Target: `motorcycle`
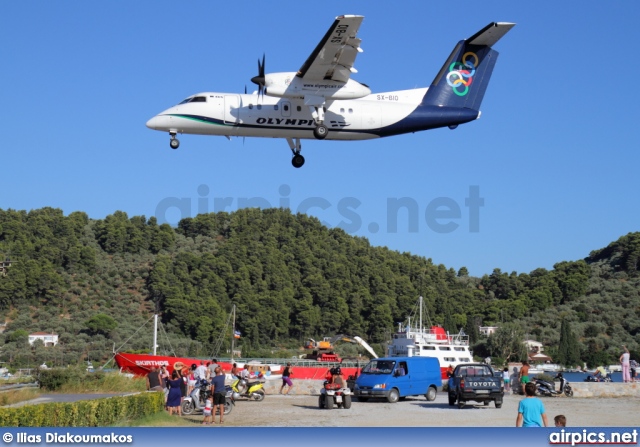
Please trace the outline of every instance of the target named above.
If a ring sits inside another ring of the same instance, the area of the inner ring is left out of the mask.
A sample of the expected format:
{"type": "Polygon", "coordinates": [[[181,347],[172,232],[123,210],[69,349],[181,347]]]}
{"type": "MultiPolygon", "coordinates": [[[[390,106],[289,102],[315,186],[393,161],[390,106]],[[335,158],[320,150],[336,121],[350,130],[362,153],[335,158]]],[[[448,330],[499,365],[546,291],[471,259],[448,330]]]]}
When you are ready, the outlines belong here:
{"type": "Polygon", "coordinates": [[[568,381],[563,377],[562,373],[558,373],[554,378],[554,382],[551,382],[540,379],[535,379],[536,389],[538,395],[545,396],[552,396],[565,394],[568,397],[572,397],[573,393],[572,389],[568,381]],[[560,386],[557,391],[555,385],[555,380],[560,380],[560,386]]]}
{"type": "Polygon", "coordinates": [[[607,376],[603,378],[598,376],[590,375],[585,378],[584,382],[612,382],[612,380],[610,376],[607,376]]]}
{"type": "Polygon", "coordinates": [[[325,380],[323,388],[320,391],[318,403],[319,408],[333,409],[334,403],[340,408],[348,409],[351,408],[352,399],[351,390],[347,387],[342,387],[338,384],[330,383],[325,380]]]}
{"type": "MultiPolygon", "coordinates": [[[[193,414],[196,411],[204,411],[206,400],[211,397],[210,384],[205,380],[199,380],[194,389],[189,396],[184,398],[181,406],[182,414],[187,415],[193,414]]],[[[226,385],[225,388],[226,394],[224,408],[224,416],[230,413],[235,405],[234,393],[230,386],[226,385]]]]}
{"type": "Polygon", "coordinates": [[[259,380],[252,382],[248,382],[247,379],[242,378],[238,378],[231,384],[231,388],[233,391],[233,395],[234,399],[245,398],[251,400],[260,401],[264,400],[265,396],[264,387],[263,381],[259,380]]]}

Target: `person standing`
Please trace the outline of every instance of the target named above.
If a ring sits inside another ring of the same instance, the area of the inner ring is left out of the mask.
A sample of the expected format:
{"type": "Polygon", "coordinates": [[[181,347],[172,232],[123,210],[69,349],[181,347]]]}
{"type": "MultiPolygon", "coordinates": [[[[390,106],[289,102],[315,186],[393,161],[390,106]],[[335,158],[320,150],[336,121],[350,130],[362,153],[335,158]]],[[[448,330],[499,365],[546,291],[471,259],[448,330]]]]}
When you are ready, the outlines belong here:
{"type": "Polygon", "coordinates": [[[510,390],[510,376],[508,367],[505,367],[503,370],[504,392],[509,392],[510,390]]]}
{"type": "Polygon", "coordinates": [[[155,366],[151,366],[150,371],[147,375],[146,379],[147,385],[147,391],[163,391],[162,380],[158,371],[155,366]]]}
{"type": "Polygon", "coordinates": [[[168,393],[167,397],[166,406],[168,407],[170,415],[176,413],[181,417],[181,409],[182,393],[181,388],[183,380],[175,369],[172,374],[170,379],[167,380],[168,393]]]}
{"type": "Polygon", "coordinates": [[[621,364],[622,368],[622,374],[623,382],[627,383],[631,382],[630,371],[630,354],[626,346],[623,344],[624,351],[619,360],[621,364]]]}
{"type": "Polygon", "coordinates": [[[630,362],[631,381],[634,382],[635,382],[638,380],[636,379],[637,375],[638,363],[635,359],[631,359],[630,362]]]}
{"type": "Polygon", "coordinates": [[[210,364],[207,365],[209,377],[210,378],[212,379],[216,375],[215,370],[219,366],[217,362],[217,359],[213,358],[210,364]]]}
{"type": "Polygon", "coordinates": [[[170,376],[167,369],[165,365],[161,365],[159,373],[162,381],[162,386],[164,391],[165,399],[165,406],[167,406],[167,400],[169,392],[168,383],[170,376]]]}
{"type": "Polygon", "coordinates": [[[519,381],[522,385],[526,385],[529,381],[529,374],[528,376],[529,368],[529,363],[526,361],[524,361],[519,373],[519,381]]]}
{"type": "Polygon", "coordinates": [[[525,385],[526,397],[520,401],[518,409],[518,415],[516,421],[516,427],[547,427],[548,425],[547,417],[542,401],[535,396],[536,387],[534,383],[530,382],[525,385]]]}
{"type": "Polygon", "coordinates": [[[207,398],[205,404],[204,410],[203,411],[203,415],[204,417],[202,423],[204,425],[209,425],[212,421],[212,402],[211,398],[207,398]]]}
{"type": "Polygon", "coordinates": [[[280,394],[283,394],[283,390],[285,386],[288,386],[288,388],[284,394],[286,395],[292,390],[293,386],[293,384],[290,377],[293,375],[292,367],[290,361],[285,368],[282,375],[282,385],[280,389],[280,394]]]}
{"type": "Polygon", "coordinates": [[[224,423],[223,422],[224,414],[224,409],[226,397],[225,382],[225,377],[221,367],[217,367],[215,371],[215,375],[212,379],[212,384],[213,406],[212,410],[213,418],[213,423],[215,423],[215,415],[216,409],[220,416],[220,424],[224,423]]]}
{"type": "Polygon", "coordinates": [[[196,376],[196,380],[204,381],[208,379],[207,378],[208,371],[206,367],[203,362],[200,362],[200,364],[196,369],[194,375],[196,376]]]}
{"type": "Polygon", "coordinates": [[[235,380],[240,378],[239,373],[240,375],[239,368],[237,367],[237,363],[233,363],[231,371],[232,378],[235,380]]]}

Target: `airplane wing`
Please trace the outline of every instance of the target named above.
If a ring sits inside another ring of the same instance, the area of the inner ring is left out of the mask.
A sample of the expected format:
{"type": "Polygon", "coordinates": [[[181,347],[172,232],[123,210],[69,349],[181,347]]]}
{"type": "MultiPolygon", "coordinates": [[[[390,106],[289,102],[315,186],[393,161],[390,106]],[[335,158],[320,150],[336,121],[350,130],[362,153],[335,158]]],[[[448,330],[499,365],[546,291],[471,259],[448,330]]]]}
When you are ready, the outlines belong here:
{"type": "Polygon", "coordinates": [[[364,17],[356,15],[344,15],[336,18],[334,22],[318,45],[297,73],[305,81],[314,81],[333,80],[341,82],[347,82],[351,74],[357,72],[353,67],[357,54],[363,51],[360,47],[361,40],[356,36],[361,23],[364,17]]]}

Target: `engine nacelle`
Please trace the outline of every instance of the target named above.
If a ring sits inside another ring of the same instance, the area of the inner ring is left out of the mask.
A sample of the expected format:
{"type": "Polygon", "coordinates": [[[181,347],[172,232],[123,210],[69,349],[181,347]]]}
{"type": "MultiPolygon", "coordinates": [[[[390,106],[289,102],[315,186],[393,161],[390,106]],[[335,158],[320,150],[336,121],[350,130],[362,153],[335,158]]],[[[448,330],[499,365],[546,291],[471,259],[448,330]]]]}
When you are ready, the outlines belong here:
{"type": "Polygon", "coordinates": [[[340,100],[361,98],[371,94],[371,91],[369,87],[356,81],[349,79],[346,83],[332,80],[313,82],[305,81],[294,73],[273,73],[265,75],[265,94],[269,96],[291,98],[302,98],[306,96],[311,96],[322,97],[328,100],[340,100]]]}

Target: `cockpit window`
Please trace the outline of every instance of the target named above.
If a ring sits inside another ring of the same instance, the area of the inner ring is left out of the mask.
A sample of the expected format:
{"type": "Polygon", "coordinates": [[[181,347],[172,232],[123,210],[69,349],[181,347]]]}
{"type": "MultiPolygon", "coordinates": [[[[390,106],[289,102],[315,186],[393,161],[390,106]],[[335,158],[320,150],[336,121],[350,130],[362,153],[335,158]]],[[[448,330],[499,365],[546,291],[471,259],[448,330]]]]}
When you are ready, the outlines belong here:
{"type": "Polygon", "coordinates": [[[193,97],[190,97],[186,99],[179,103],[180,104],[184,104],[194,102],[205,102],[207,101],[206,96],[197,96],[193,97]]]}

